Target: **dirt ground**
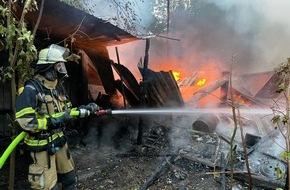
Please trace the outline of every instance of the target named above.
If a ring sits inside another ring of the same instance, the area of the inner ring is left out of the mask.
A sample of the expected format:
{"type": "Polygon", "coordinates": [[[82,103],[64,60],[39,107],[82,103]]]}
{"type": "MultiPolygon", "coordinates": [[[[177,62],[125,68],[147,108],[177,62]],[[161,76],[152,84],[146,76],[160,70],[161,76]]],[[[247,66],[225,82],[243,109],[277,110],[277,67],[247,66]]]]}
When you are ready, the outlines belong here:
{"type": "MultiPolygon", "coordinates": [[[[128,122],[128,118],[117,118],[106,122],[93,120],[88,133],[70,137],[70,147],[75,163],[78,176],[78,180],[77,189],[82,190],[108,189],[115,190],[186,190],[212,190],[229,189],[229,175],[213,175],[214,168],[205,165],[197,161],[180,156],[180,152],[185,152],[195,147],[192,143],[192,139],[196,137],[188,130],[182,127],[169,126],[164,122],[156,122],[151,120],[143,125],[147,127],[143,131],[142,146],[136,144],[138,129],[137,120],[128,122]],[[102,123],[104,127],[100,129],[102,123]]],[[[19,190],[30,189],[26,179],[27,175],[28,162],[25,154],[20,154],[18,150],[16,164],[16,171],[15,190],[19,190]]],[[[0,171],[0,190],[8,189],[9,173],[9,160],[0,171]]],[[[240,190],[248,189],[246,182],[239,180],[235,180],[233,189],[240,190]]],[[[274,189],[254,187],[252,188],[256,190],[265,189],[274,189]]],[[[206,152],[211,150],[203,150],[206,152]]]]}

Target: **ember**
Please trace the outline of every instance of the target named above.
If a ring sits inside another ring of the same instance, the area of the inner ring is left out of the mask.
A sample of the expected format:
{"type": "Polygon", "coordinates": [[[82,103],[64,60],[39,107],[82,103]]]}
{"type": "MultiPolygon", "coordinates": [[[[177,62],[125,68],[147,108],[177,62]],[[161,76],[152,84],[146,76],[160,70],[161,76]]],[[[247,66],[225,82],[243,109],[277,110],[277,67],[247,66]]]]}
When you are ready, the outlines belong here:
{"type": "Polygon", "coordinates": [[[196,82],[197,86],[202,86],[206,83],[206,79],[204,78],[200,79],[197,83],[196,82]]]}

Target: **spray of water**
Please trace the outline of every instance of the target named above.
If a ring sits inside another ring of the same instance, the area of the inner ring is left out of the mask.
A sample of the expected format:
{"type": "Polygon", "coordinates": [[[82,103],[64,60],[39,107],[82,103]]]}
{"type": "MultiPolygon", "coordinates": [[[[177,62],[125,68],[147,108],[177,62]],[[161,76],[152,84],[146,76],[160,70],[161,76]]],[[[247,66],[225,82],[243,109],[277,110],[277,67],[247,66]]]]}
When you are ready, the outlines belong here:
{"type": "MultiPolygon", "coordinates": [[[[232,114],[232,109],[230,108],[215,108],[195,109],[176,109],[170,108],[172,109],[141,109],[121,110],[113,110],[112,113],[114,115],[122,114],[131,115],[155,115],[153,114],[160,115],[180,115],[204,113],[204,114],[208,113],[217,114],[232,114]]],[[[273,110],[269,109],[239,109],[239,110],[241,114],[258,115],[269,115],[273,114],[273,110]]]]}

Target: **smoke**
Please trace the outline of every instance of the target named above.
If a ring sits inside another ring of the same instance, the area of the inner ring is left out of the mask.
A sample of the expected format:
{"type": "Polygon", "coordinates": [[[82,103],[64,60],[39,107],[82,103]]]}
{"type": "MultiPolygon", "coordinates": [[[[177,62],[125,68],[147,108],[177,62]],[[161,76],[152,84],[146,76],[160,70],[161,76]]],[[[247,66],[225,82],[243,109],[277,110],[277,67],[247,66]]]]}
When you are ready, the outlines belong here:
{"type": "Polygon", "coordinates": [[[283,0],[276,2],[269,0],[258,0],[252,1],[248,0],[244,1],[235,1],[225,0],[221,1],[209,0],[213,3],[226,14],[224,20],[226,24],[233,27],[235,33],[241,37],[242,43],[240,49],[235,46],[231,46],[236,50],[238,54],[241,54],[238,64],[248,66],[248,71],[258,71],[269,70],[278,64],[287,60],[290,52],[290,48],[286,39],[288,39],[290,35],[290,26],[288,22],[290,2],[286,0],[283,0]],[[246,59],[247,57],[251,59],[246,59]]]}
{"type": "MultiPolygon", "coordinates": [[[[253,1],[247,0],[243,1],[221,0],[199,1],[197,14],[188,15],[184,10],[172,12],[170,16],[171,20],[169,30],[169,34],[157,34],[160,36],[168,36],[179,40],[168,40],[164,38],[156,37],[151,39],[149,58],[149,68],[156,70],[177,69],[189,76],[195,71],[199,70],[201,66],[214,61],[216,66],[220,70],[230,70],[230,66],[233,62],[233,71],[239,74],[268,71],[272,70],[280,63],[286,61],[290,53],[290,47],[287,40],[290,35],[290,22],[287,20],[289,12],[290,2],[286,0],[282,0],[278,2],[267,0],[259,0],[253,1]]],[[[145,41],[127,44],[118,48],[122,54],[126,56],[122,63],[135,73],[135,69],[140,57],[144,57],[145,45],[145,41]],[[125,50],[130,47],[130,51],[125,50]]],[[[114,59],[114,54],[111,59],[114,59]]]]}
{"type": "MultiPolygon", "coordinates": [[[[171,21],[170,35],[180,39],[180,43],[171,41],[170,44],[171,56],[175,54],[179,59],[179,66],[183,68],[195,68],[206,63],[212,59],[216,60],[223,70],[229,70],[232,62],[232,56],[236,55],[234,59],[234,71],[239,73],[260,72],[272,70],[278,64],[286,60],[290,52],[290,48],[286,39],[287,39],[290,33],[287,19],[287,11],[283,11],[290,2],[276,3],[272,1],[244,1],[240,2],[236,1],[213,1],[215,2],[206,1],[200,6],[198,14],[193,18],[189,18],[183,11],[172,13],[171,21]],[[276,14],[279,10],[280,14],[276,14]]],[[[160,55],[158,51],[151,50],[157,54],[160,55]]]]}
{"type": "MultiPolygon", "coordinates": [[[[181,72],[181,77],[186,77],[192,74],[196,71],[214,76],[213,81],[221,77],[212,71],[225,71],[230,70],[230,66],[233,62],[233,71],[238,74],[268,71],[272,70],[280,63],[286,61],[290,54],[290,47],[288,41],[290,34],[290,23],[288,20],[290,12],[290,1],[286,0],[272,1],[274,0],[257,0],[253,1],[247,0],[240,1],[236,0],[207,0],[200,1],[198,5],[197,14],[189,15],[184,10],[172,12],[170,16],[171,20],[170,24],[169,33],[159,34],[155,37],[151,39],[149,55],[149,68],[156,71],[163,70],[173,70],[181,72]],[[178,40],[169,40],[164,36],[173,38],[178,40]]],[[[137,67],[140,58],[144,58],[145,50],[145,41],[141,40],[136,42],[125,44],[118,47],[121,64],[125,65],[135,76],[137,81],[142,78],[137,67]]],[[[96,16],[104,19],[111,18],[110,10],[106,9],[106,4],[99,0],[94,3],[99,5],[96,16]]],[[[177,146],[183,146],[189,143],[189,138],[178,138],[175,133],[171,133],[172,139],[177,146]]],[[[151,23],[151,16],[145,11],[138,12],[145,27],[151,23]]],[[[192,123],[192,119],[177,119],[173,121],[177,125],[182,125],[190,128],[192,123]]],[[[115,47],[108,47],[110,58],[117,62],[115,47]]],[[[148,5],[143,4],[142,10],[149,10],[148,5]]],[[[104,133],[111,137],[115,130],[104,133]]],[[[251,133],[253,128],[247,128],[251,133]]],[[[223,132],[231,132],[228,130],[223,132]]]]}

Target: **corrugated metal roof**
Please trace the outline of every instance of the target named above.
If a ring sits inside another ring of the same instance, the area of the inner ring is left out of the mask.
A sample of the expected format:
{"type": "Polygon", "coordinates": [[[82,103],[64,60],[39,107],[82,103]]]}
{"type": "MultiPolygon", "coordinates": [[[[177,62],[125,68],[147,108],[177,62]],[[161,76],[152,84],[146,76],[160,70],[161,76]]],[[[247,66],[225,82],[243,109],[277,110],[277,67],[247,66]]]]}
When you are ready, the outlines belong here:
{"type": "MultiPolygon", "coordinates": [[[[65,40],[69,42],[73,39],[74,41],[74,47],[90,49],[96,46],[106,46],[117,45],[125,43],[132,41],[138,40],[138,38],[119,28],[115,26],[110,23],[82,11],[76,8],[64,3],[57,0],[47,0],[44,4],[43,14],[39,26],[37,33],[38,37],[42,37],[44,40],[53,38],[65,40]],[[67,38],[72,36],[73,38],[67,38]]],[[[39,10],[34,12],[29,12],[26,17],[26,19],[29,23],[33,25],[36,23],[39,14],[39,10]]]]}
{"type": "MultiPolygon", "coordinates": [[[[274,71],[271,71],[267,72],[262,72],[250,74],[247,74],[239,76],[236,80],[233,80],[233,86],[236,90],[245,92],[245,88],[251,95],[251,96],[255,97],[261,90],[265,88],[265,87],[271,79],[274,79],[273,76],[275,73],[274,71]]],[[[271,93],[271,95],[276,92],[276,88],[272,87],[271,93]]],[[[269,96],[270,94],[266,95],[269,96]]]]}

